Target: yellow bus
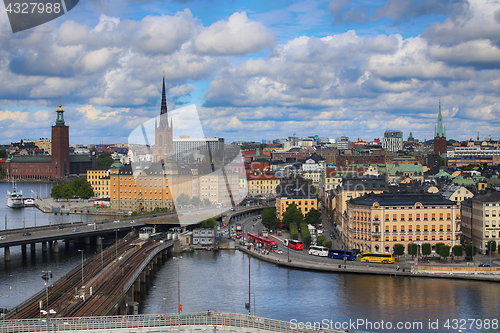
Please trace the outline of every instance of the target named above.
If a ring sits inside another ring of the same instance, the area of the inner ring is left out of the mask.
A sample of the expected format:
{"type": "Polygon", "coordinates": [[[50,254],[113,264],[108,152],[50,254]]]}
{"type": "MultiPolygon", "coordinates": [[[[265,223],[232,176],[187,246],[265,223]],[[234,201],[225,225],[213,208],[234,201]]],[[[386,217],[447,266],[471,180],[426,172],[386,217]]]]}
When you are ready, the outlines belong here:
{"type": "Polygon", "coordinates": [[[361,262],[374,263],[388,263],[393,264],[395,261],[393,254],[389,253],[374,253],[366,252],[361,255],[361,262]]]}

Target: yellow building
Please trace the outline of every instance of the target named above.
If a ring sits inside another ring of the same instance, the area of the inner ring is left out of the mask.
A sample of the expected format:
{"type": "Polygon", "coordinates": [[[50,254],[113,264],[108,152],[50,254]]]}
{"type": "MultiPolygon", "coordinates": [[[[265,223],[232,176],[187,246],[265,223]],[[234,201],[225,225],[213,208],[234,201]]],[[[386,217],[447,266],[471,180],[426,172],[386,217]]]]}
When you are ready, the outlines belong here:
{"type": "Polygon", "coordinates": [[[51,150],[52,148],[51,140],[49,139],[43,139],[35,141],[35,145],[40,149],[44,149],[42,150],[46,151],[50,156],[52,152],[51,150]]]}
{"type": "Polygon", "coordinates": [[[297,178],[293,180],[283,181],[276,187],[276,210],[278,218],[281,220],[289,205],[294,203],[304,216],[312,209],[317,209],[317,196],[313,189],[312,185],[309,182],[305,181],[301,178],[297,178]]]}
{"type": "Polygon", "coordinates": [[[262,172],[258,170],[247,174],[247,180],[246,184],[248,188],[248,194],[253,196],[266,195],[276,195],[276,188],[279,184],[280,180],[275,173],[269,172],[262,172]]]}
{"type": "Polygon", "coordinates": [[[394,244],[403,244],[407,250],[407,243],[416,243],[420,255],[422,243],[430,243],[434,251],[436,243],[443,243],[451,247],[460,244],[461,227],[460,222],[460,205],[445,198],[439,194],[371,194],[347,201],[347,228],[346,241],[350,248],[355,248],[362,251],[385,252],[392,252],[394,244]]]}
{"type": "Polygon", "coordinates": [[[101,166],[94,169],[87,171],[87,182],[91,185],[94,192],[94,196],[97,198],[109,198],[109,166],[101,166]]]}

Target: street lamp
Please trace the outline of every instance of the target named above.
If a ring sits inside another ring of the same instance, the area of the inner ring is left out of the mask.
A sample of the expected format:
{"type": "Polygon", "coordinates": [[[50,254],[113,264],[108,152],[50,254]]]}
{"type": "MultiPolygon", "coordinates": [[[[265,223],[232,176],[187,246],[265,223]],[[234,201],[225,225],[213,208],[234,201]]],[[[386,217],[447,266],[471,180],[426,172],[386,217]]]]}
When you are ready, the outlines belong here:
{"type": "Polygon", "coordinates": [[[49,303],[48,288],[48,284],[47,282],[51,279],[52,275],[51,271],[43,271],[41,272],[45,274],[42,275],[42,278],[44,281],[46,293],[46,303],[47,311],[41,309],[40,312],[47,315],[47,331],[49,331],[49,323],[50,319],[49,314],[51,313],[55,314],[56,313],[53,309],[49,310],[49,303]]]}
{"type": "Polygon", "coordinates": [[[84,271],[83,258],[84,250],[79,249],[78,251],[81,252],[81,262],[82,268],[81,272],[82,286],[83,289],[84,283],[84,271]]]}

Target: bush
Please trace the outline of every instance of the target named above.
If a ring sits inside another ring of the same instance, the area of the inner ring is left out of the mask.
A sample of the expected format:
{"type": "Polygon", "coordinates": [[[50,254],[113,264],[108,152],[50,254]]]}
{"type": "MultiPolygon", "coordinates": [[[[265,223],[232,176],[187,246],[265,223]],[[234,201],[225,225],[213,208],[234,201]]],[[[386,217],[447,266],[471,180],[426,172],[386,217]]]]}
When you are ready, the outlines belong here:
{"type": "Polygon", "coordinates": [[[298,240],[298,231],[296,223],[290,223],[289,227],[291,236],[291,239],[298,240]]]}
{"type": "Polygon", "coordinates": [[[413,243],[408,243],[407,248],[407,253],[413,257],[413,256],[417,255],[418,251],[418,247],[417,244],[413,243]]]}
{"type": "Polygon", "coordinates": [[[301,231],[302,239],[304,247],[309,247],[311,243],[311,235],[308,228],[307,224],[303,223],[301,225],[301,231]]]}
{"type": "Polygon", "coordinates": [[[454,256],[459,257],[463,256],[463,249],[462,245],[456,245],[454,246],[452,251],[453,251],[454,256]]]}
{"type": "Polygon", "coordinates": [[[440,250],[439,255],[445,258],[446,259],[450,254],[450,246],[446,245],[441,245],[439,249],[440,250]]]}
{"type": "Polygon", "coordinates": [[[440,255],[441,256],[440,252],[441,253],[440,247],[441,248],[442,246],[446,246],[445,245],[444,243],[437,243],[435,246],[435,250],[436,254],[440,255]]]}
{"type": "Polygon", "coordinates": [[[327,241],[325,236],[323,235],[321,235],[317,237],[317,245],[320,246],[325,246],[322,244],[327,241]]]}
{"type": "Polygon", "coordinates": [[[477,250],[477,248],[472,244],[468,244],[465,246],[465,250],[466,256],[471,257],[476,254],[477,250]]]}

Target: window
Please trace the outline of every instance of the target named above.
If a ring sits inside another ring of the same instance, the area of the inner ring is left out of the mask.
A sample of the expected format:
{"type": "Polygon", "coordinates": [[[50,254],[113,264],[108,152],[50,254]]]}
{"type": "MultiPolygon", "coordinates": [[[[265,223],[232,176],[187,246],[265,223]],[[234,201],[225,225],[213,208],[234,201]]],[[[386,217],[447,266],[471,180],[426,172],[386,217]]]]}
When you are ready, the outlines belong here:
{"type": "Polygon", "coordinates": [[[385,214],[385,221],[389,221],[389,214],[385,214]]]}
{"type": "Polygon", "coordinates": [[[402,224],[400,228],[401,232],[404,232],[405,230],[404,224],[403,226],[402,224]]]}
{"type": "Polygon", "coordinates": [[[397,220],[397,214],[393,214],[393,218],[392,219],[393,221],[397,220]]]}
{"type": "Polygon", "coordinates": [[[393,225],[393,232],[397,232],[397,226],[395,225],[393,225]]]}
{"type": "Polygon", "coordinates": [[[389,226],[386,226],[385,229],[386,232],[389,232],[389,226]]]}
{"type": "Polygon", "coordinates": [[[401,236],[401,241],[405,241],[405,236],[401,236]]]}
{"type": "Polygon", "coordinates": [[[400,215],[401,221],[405,221],[405,215],[403,214],[400,215]]]}
{"type": "Polygon", "coordinates": [[[432,213],[432,220],[435,221],[435,213],[432,213]]]}
{"type": "Polygon", "coordinates": [[[436,231],[436,227],[437,226],[433,225],[432,224],[431,229],[434,233],[436,231]]]}
{"type": "Polygon", "coordinates": [[[420,229],[420,225],[416,225],[416,231],[420,232],[421,230],[420,229]]]}
{"type": "Polygon", "coordinates": [[[447,225],[447,231],[451,231],[451,225],[447,225]]]}
{"type": "Polygon", "coordinates": [[[416,214],[416,220],[419,221],[420,221],[420,214],[416,214]]]}
{"type": "Polygon", "coordinates": [[[447,213],[447,220],[451,220],[451,213],[447,213]]]}
{"type": "Polygon", "coordinates": [[[428,219],[428,214],[426,213],[424,213],[424,221],[427,221],[428,219]]]}
{"type": "Polygon", "coordinates": [[[397,237],[395,235],[393,238],[393,241],[397,241],[397,237]]]}
{"type": "Polygon", "coordinates": [[[440,221],[444,220],[443,219],[443,213],[440,213],[439,216],[440,221]]]}
{"type": "Polygon", "coordinates": [[[439,231],[443,232],[442,231],[444,230],[444,226],[442,225],[439,226],[439,231]]]}
{"type": "Polygon", "coordinates": [[[424,225],[424,231],[427,232],[428,230],[428,225],[424,225]]]}
{"type": "Polygon", "coordinates": [[[408,219],[410,221],[414,220],[413,219],[413,215],[411,214],[409,214],[408,219]]]}

